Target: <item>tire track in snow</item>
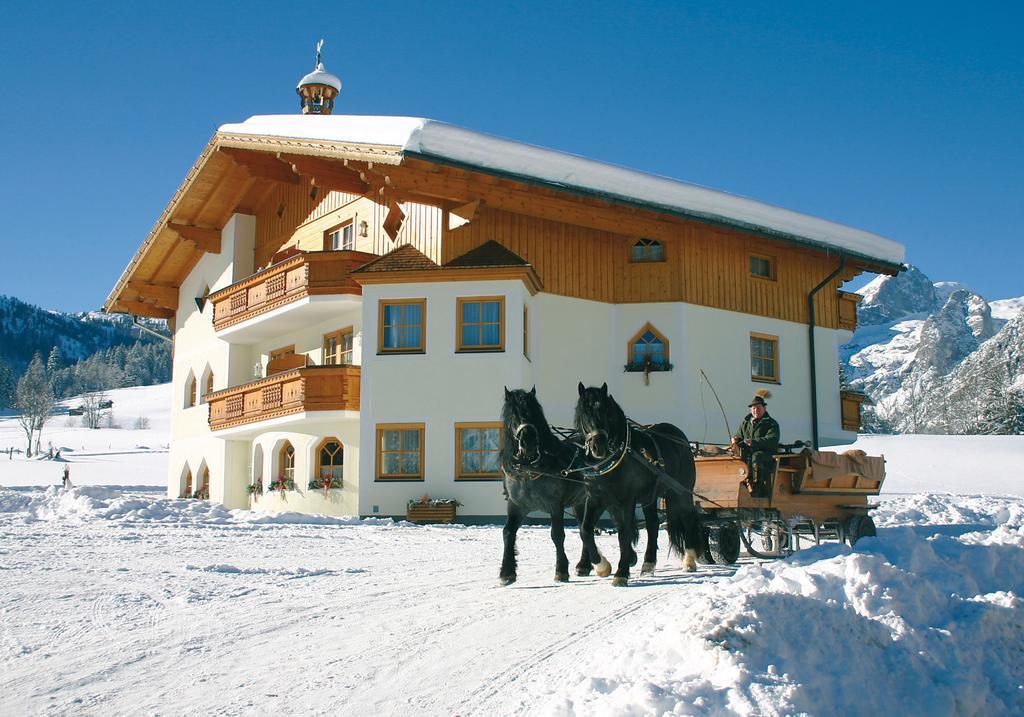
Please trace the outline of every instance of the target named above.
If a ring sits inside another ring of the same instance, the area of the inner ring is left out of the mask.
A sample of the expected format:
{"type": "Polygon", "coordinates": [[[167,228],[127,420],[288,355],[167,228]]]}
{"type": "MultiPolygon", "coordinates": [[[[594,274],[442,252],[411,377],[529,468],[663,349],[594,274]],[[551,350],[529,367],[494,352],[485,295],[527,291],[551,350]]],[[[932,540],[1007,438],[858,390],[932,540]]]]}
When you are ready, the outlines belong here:
{"type": "Polygon", "coordinates": [[[561,637],[533,650],[523,657],[493,673],[476,689],[468,694],[456,714],[497,713],[508,710],[508,704],[487,709],[487,703],[505,691],[511,684],[528,678],[531,672],[538,670],[553,656],[579,652],[585,650],[583,636],[614,623],[664,597],[660,591],[656,591],[610,611],[561,637]],[[577,645],[576,649],[572,649],[572,645],[577,645]]]}

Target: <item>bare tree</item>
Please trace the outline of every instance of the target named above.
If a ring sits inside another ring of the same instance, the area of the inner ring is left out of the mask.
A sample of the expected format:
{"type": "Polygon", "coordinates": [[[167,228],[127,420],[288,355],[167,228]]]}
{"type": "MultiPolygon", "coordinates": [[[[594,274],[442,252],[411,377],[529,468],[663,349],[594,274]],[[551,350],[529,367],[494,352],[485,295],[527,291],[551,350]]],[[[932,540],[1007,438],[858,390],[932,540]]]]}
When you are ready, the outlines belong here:
{"type": "Polygon", "coordinates": [[[42,430],[55,405],[55,398],[50,386],[44,365],[38,353],[29,365],[25,373],[18,382],[16,390],[16,407],[19,412],[19,422],[25,432],[28,443],[26,453],[26,457],[39,453],[42,430]]]}
{"type": "Polygon", "coordinates": [[[82,398],[81,409],[82,407],[82,425],[91,429],[96,429],[100,428],[103,411],[102,407],[107,401],[107,396],[105,392],[101,390],[84,394],[82,398]]]}

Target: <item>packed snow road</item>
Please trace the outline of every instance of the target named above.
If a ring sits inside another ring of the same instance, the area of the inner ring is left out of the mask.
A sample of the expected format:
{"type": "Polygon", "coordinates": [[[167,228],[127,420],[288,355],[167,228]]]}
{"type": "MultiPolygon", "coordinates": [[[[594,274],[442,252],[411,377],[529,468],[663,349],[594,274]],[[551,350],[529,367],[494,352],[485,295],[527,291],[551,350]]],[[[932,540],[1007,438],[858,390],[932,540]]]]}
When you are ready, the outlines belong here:
{"type": "MultiPolygon", "coordinates": [[[[851,549],[836,545],[811,549],[788,560],[684,573],[679,558],[663,554],[657,571],[621,590],[596,577],[553,583],[553,551],[545,528],[521,530],[519,583],[506,588],[496,586],[502,541],[498,527],[418,527],[402,523],[224,510],[218,505],[100,486],[69,490],[0,489],[0,714],[388,714],[419,715],[570,714],[840,714],[907,705],[910,714],[1019,714],[1024,708],[1022,587],[1024,583],[1024,498],[918,495],[889,499],[879,515],[880,536],[851,549]]],[[[614,538],[601,536],[602,550],[615,555],[614,538]]]]}

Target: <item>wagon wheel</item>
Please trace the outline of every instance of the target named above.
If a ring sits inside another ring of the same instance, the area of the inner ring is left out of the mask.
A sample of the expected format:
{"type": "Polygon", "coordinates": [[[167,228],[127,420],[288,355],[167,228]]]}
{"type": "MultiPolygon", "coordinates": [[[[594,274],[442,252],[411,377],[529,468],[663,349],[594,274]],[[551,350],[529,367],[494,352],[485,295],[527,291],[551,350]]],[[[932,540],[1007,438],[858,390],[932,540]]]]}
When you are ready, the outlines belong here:
{"type": "Polygon", "coordinates": [[[871,516],[864,514],[858,514],[850,517],[846,522],[844,532],[846,542],[852,547],[860,538],[867,537],[873,537],[877,535],[876,528],[871,516]]]}
{"type": "Polygon", "coordinates": [[[739,536],[744,547],[750,556],[760,559],[773,559],[785,557],[789,554],[788,547],[788,532],[780,531],[778,535],[774,537],[772,533],[775,523],[763,523],[763,531],[754,530],[752,522],[746,522],[740,525],[739,536]],[[754,548],[752,536],[760,537],[763,549],[754,548]]]}
{"type": "Polygon", "coordinates": [[[716,565],[730,565],[735,563],[739,556],[740,548],[740,529],[738,524],[733,522],[711,528],[708,540],[708,552],[716,565]]]}

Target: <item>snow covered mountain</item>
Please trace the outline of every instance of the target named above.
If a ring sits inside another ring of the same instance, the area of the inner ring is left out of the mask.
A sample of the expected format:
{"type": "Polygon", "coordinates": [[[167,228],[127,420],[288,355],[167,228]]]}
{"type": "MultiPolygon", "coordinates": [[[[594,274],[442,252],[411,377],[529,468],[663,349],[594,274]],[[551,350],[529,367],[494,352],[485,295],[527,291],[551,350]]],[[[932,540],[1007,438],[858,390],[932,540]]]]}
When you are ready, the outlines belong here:
{"type": "MultiPolygon", "coordinates": [[[[58,348],[64,362],[73,362],[87,358],[102,350],[117,346],[130,346],[139,341],[146,343],[156,340],[134,328],[129,316],[106,314],[99,312],[65,313],[47,310],[8,296],[0,296],[0,357],[18,376],[37,352],[46,360],[54,346],[58,348]]],[[[166,322],[147,319],[145,325],[158,332],[167,333],[166,322]]]]}
{"type": "Polygon", "coordinates": [[[945,433],[1005,432],[1024,429],[1024,412],[1015,420],[1016,404],[1024,405],[1024,332],[1021,315],[1024,298],[1010,299],[990,303],[959,282],[933,282],[914,266],[895,277],[878,277],[860,292],[865,297],[858,310],[858,329],[849,343],[842,347],[840,356],[849,386],[867,393],[875,404],[866,410],[865,423],[869,429],[945,433]]]}

